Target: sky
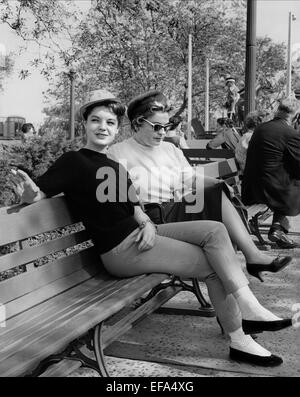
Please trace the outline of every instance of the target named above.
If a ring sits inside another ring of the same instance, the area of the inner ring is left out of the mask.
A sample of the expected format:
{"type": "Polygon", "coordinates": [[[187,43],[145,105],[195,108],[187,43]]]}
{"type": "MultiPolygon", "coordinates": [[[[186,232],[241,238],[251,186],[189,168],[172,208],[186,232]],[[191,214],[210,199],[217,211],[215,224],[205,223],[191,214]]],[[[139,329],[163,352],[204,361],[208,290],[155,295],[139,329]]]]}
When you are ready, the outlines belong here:
{"type": "MultiPolygon", "coordinates": [[[[47,88],[48,85],[46,81],[37,70],[31,69],[31,76],[22,81],[18,76],[21,69],[25,68],[28,63],[35,55],[33,49],[29,46],[27,51],[17,56],[13,74],[4,81],[4,92],[0,92],[0,117],[15,116],[15,115],[25,117],[27,122],[31,122],[37,127],[42,123],[44,116],[41,111],[45,105],[43,98],[43,93],[47,88]]],[[[287,42],[288,34],[288,20],[289,12],[291,12],[296,16],[296,20],[292,22],[292,46],[300,48],[300,0],[257,0],[257,36],[268,36],[277,42],[287,42]]],[[[7,53],[12,51],[17,52],[22,44],[22,40],[15,35],[6,25],[0,24],[0,44],[5,46],[7,53]]],[[[86,12],[91,1],[87,0],[75,0],[76,5],[86,12]]]]}

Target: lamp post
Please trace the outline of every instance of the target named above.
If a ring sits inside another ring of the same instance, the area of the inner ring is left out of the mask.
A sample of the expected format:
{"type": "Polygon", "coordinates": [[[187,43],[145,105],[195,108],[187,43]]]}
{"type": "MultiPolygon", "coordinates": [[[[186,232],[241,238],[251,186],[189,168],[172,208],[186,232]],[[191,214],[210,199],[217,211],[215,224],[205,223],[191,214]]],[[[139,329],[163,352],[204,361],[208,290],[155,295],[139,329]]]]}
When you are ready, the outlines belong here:
{"type": "Polygon", "coordinates": [[[209,131],[209,73],[210,75],[209,68],[209,59],[210,58],[206,57],[206,78],[205,97],[205,130],[206,132],[209,131]]]}
{"type": "Polygon", "coordinates": [[[255,110],[255,103],[256,69],[256,24],[257,4],[257,0],[247,0],[247,23],[246,46],[246,62],[245,85],[245,117],[250,112],[255,110]]]}
{"type": "Polygon", "coordinates": [[[188,73],[188,117],[187,134],[188,140],[191,140],[191,131],[192,111],[192,36],[190,33],[189,38],[189,54],[188,73]]]}
{"type": "Polygon", "coordinates": [[[6,49],[4,44],[0,43],[0,70],[5,70],[6,68],[6,49]]]}
{"type": "Polygon", "coordinates": [[[291,56],[291,46],[292,26],[292,21],[296,21],[296,17],[290,12],[289,12],[288,31],[288,44],[287,63],[287,81],[286,94],[288,97],[291,93],[291,71],[292,67],[291,56]]]}
{"type": "Polygon", "coordinates": [[[72,69],[71,69],[68,74],[68,76],[70,80],[70,115],[69,134],[69,139],[72,140],[75,138],[75,97],[74,93],[75,91],[74,87],[75,79],[75,71],[72,69]]]}

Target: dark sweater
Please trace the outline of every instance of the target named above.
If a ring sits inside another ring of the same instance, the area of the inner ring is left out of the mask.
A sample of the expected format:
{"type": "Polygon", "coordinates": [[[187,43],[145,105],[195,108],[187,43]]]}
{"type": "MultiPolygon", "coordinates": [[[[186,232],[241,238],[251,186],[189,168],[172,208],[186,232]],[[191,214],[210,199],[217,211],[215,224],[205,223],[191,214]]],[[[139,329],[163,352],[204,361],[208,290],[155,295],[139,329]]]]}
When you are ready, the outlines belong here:
{"type": "Polygon", "coordinates": [[[36,182],[40,189],[49,197],[59,194],[64,193],[71,210],[82,219],[83,223],[90,234],[97,249],[100,254],[107,252],[116,246],[128,236],[139,224],[133,219],[134,205],[139,205],[132,183],[125,169],[118,163],[108,158],[104,154],[84,148],[78,151],[71,151],[62,155],[36,182]]]}

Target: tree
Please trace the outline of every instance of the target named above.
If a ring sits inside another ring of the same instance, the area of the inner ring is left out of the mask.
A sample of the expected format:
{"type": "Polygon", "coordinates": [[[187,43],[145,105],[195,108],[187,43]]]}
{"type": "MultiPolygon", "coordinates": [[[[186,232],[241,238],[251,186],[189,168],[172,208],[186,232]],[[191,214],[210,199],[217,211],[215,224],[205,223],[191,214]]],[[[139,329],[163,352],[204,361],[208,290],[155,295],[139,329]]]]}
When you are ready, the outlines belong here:
{"type": "Polygon", "coordinates": [[[5,56],[5,60],[4,61],[5,63],[3,67],[0,67],[0,92],[3,91],[3,82],[12,72],[14,64],[14,60],[12,55],[10,54],[5,56]]]}
{"type": "MultiPolygon", "coordinates": [[[[77,81],[77,91],[80,98],[80,92],[99,86],[104,86],[116,92],[123,100],[128,101],[132,96],[149,89],[161,88],[170,98],[177,109],[185,110],[186,102],[188,55],[188,35],[192,32],[194,40],[194,82],[195,112],[200,114],[203,109],[202,101],[204,90],[204,64],[205,56],[214,53],[217,59],[213,69],[212,84],[212,99],[219,98],[224,85],[220,79],[230,69],[239,75],[243,73],[244,47],[242,42],[245,20],[239,16],[227,17],[226,6],[221,14],[215,0],[208,2],[203,0],[193,1],[148,1],[144,0],[116,1],[101,0],[94,2],[93,8],[87,18],[80,25],[78,40],[75,44],[79,62],[77,81]]],[[[244,10],[244,2],[235,2],[244,10]]]]}
{"type": "MultiPolygon", "coordinates": [[[[76,53],[74,53],[72,44],[79,21],[80,15],[74,8],[74,3],[69,0],[64,1],[50,0],[17,0],[13,1],[7,0],[0,0],[0,22],[7,24],[16,34],[24,40],[24,51],[28,42],[35,43],[39,51],[39,56],[33,59],[30,66],[40,68],[43,75],[47,78],[51,78],[58,68],[68,68],[76,58],[76,53]]],[[[29,72],[28,69],[24,69],[21,74],[25,79],[29,72]]]]}
{"type": "MultiPolygon", "coordinates": [[[[76,73],[76,97],[79,104],[86,90],[104,87],[111,90],[126,102],[135,95],[150,89],[161,89],[169,96],[174,106],[173,113],[184,113],[187,103],[188,53],[188,35],[193,34],[193,115],[202,119],[204,110],[205,74],[205,58],[210,57],[210,101],[211,111],[220,108],[224,102],[224,76],[230,72],[235,78],[240,89],[244,86],[246,23],[246,0],[230,0],[221,2],[217,0],[93,0],[91,10],[84,19],[72,6],[73,2],[37,0],[30,1],[18,0],[15,9],[8,0],[0,0],[3,22],[7,23],[25,40],[32,40],[44,49],[40,58],[33,60],[33,65],[42,67],[43,72],[53,83],[47,93],[50,102],[55,102],[45,110],[48,115],[44,128],[48,130],[54,127],[64,129],[68,121],[69,83],[66,72],[72,67],[76,73]]],[[[266,72],[270,81],[284,65],[283,56],[284,47],[273,43],[271,39],[265,38],[258,43],[258,79],[264,89],[267,85],[263,80],[266,72]]]]}

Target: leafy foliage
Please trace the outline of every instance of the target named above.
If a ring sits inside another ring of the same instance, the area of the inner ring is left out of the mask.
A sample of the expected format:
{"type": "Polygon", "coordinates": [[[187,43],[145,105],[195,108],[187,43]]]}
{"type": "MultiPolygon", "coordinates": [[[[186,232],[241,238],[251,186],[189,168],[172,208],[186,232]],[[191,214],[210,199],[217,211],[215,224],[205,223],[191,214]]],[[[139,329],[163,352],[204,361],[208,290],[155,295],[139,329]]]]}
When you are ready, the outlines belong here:
{"type": "Polygon", "coordinates": [[[2,155],[0,161],[0,185],[1,189],[0,194],[0,206],[5,206],[13,204],[17,202],[17,198],[14,191],[10,176],[10,170],[14,167],[21,169],[28,173],[33,179],[43,174],[57,158],[61,156],[66,151],[79,149],[82,146],[80,137],[72,141],[66,140],[64,135],[60,133],[56,134],[46,134],[41,137],[35,137],[29,140],[25,143],[21,145],[17,144],[9,146],[2,145],[2,155]]]}
{"type": "MultiPolygon", "coordinates": [[[[150,89],[160,89],[168,95],[174,106],[174,113],[185,113],[187,104],[188,54],[188,36],[193,34],[193,115],[201,119],[204,114],[205,72],[205,57],[210,58],[210,111],[218,110],[224,103],[224,76],[229,73],[234,76],[240,89],[244,87],[246,23],[246,0],[163,0],[94,0],[90,10],[84,17],[73,7],[76,2],[68,1],[63,2],[40,0],[29,1],[17,0],[14,7],[8,0],[0,0],[0,12],[2,7],[2,21],[8,24],[24,39],[34,41],[43,48],[41,58],[33,60],[33,66],[39,66],[52,83],[47,93],[48,99],[55,104],[44,110],[48,117],[42,129],[46,131],[57,130],[67,131],[69,108],[69,80],[68,75],[71,69],[76,72],[76,100],[79,105],[85,91],[101,87],[109,89],[116,94],[126,103],[135,95],[150,89]]],[[[261,87],[260,93],[259,106],[265,106],[272,87],[272,94],[282,89],[282,83],[277,77],[277,72],[283,69],[285,64],[285,46],[273,43],[270,38],[263,38],[258,41],[258,81],[261,87]]],[[[78,119],[76,123],[77,135],[83,133],[78,119]]],[[[128,130],[124,127],[124,133],[128,135],[128,130]]]]}
{"type": "Polygon", "coordinates": [[[6,55],[5,60],[5,64],[2,69],[1,67],[0,70],[0,92],[3,91],[3,82],[5,78],[10,77],[8,76],[12,73],[14,64],[14,60],[12,54],[8,54],[10,55],[6,55]]]}

